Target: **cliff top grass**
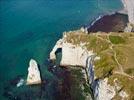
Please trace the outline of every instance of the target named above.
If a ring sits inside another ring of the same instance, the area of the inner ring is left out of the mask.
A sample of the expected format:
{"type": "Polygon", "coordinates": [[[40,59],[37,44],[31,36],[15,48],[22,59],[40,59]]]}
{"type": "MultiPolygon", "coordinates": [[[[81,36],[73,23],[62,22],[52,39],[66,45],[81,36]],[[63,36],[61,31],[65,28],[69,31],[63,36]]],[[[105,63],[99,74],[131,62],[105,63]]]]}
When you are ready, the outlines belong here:
{"type": "Polygon", "coordinates": [[[114,83],[114,79],[117,78],[122,83],[123,87],[127,92],[127,93],[131,94],[132,97],[129,98],[134,98],[134,96],[132,96],[132,93],[134,93],[134,54],[134,33],[115,33],[117,32],[111,33],[105,33],[101,32],[95,33],[91,33],[87,34],[80,30],[76,31],[72,31],[67,33],[66,41],[75,45],[80,45],[82,42],[88,50],[94,50],[92,51],[98,55],[101,59],[97,61],[95,61],[95,72],[96,78],[101,78],[110,77],[109,82],[112,85],[114,83]]]}
{"type": "MultiPolygon", "coordinates": [[[[83,43],[85,47],[89,50],[93,50],[94,54],[95,53],[102,58],[100,61],[95,62],[96,68],[96,70],[100,68],[105,67],[107,67],[102,70],[105,72],[106,68],[110,69],[108,70],[112,69],[112,71],[120,71],[119,65],[120,66],[122,66],[125,73],[130,75],[133,76],[134,74],[134,63],[133,65],[134,57],[134,33],[102,33],[102,32],[86,34],[83,32],[79,30],[77,31],[72,31],[67,34],[67,36],[65,40],[69,43],[71,43],[75,45],[81,45],[79,44],[83,43]],[[111,66],[110,68],[108,67],[111,66]]],[[[101,73],[97,73],[98,74],[97,76],[99,77],[104,75],[100,75],[104,73],[102,71],[101,73]]]]}

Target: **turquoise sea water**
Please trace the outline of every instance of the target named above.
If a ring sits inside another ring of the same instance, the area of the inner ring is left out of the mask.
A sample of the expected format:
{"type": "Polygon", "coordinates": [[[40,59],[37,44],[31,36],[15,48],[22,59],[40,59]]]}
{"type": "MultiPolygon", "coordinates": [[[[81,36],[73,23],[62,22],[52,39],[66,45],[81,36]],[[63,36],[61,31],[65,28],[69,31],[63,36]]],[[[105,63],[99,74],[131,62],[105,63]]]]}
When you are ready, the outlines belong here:
{"type": "Polygon", "coordinates": [[[87,25],[97,18],[99,15],[108,14],[115,11],[122,9],[122,5],[120,0],[0,0],[0,96],[0,100],[4,100],[5,99],[2,95],[4,90],[4,88],[8,82],[10,80],[18,76],[18,75],[22,75],[24,79],[26,79],[28,64],[30,59],[33,58],[40,64],[42,75],[48,79],[51,79],[56,77],[48,71],[46,65],[47,67],[46,61],[49,55],[49,53],[57,40],[62,36],[62,32],[77,29],[85,25],[87,25]]]}

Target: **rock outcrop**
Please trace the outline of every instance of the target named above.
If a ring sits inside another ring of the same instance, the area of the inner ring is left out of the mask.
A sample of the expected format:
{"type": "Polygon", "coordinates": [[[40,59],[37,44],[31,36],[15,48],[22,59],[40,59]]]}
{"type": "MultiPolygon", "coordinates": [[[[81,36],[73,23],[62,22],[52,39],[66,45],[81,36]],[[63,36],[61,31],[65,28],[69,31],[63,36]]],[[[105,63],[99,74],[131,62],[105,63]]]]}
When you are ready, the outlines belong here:
{"type": "Polygon", "coordinates": [[[37,62],[35,60],[31,59],[29,63],[28,74],[26,84],[29,85],[36,84],[40,84],[41,82],[41,77],[40,73],[37,62]]]}

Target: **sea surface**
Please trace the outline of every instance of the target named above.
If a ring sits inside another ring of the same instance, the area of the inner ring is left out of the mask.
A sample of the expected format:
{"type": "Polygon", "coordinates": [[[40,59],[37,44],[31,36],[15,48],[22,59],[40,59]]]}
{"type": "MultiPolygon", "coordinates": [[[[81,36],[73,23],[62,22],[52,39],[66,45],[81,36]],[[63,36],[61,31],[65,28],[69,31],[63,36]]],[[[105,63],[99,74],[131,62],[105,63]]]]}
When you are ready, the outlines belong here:
{"type": "MultiPolygon", "coordinates": [[[[42,75],[45,80],[55,80],[57,77],[52,73],[48,69],[48,60],[49,54],[54,45],[58,39],[62,36],[62,32],[72,30],[78,29],[83,26],[87,26],[91,24],[91,22],[95,20],[99,15],[105,15],[122,9],[123,6],[120,0],[0,0],[0,100],[16,100],[14,94],[20,95],[24,94],[23,89],[29,91],[29,88],[23,87],[16,88],[15,84],[16,84],[21,77],[26,81],[27,71],[27,67],[28,69],[30,59],[33,58],[39,63],[42,75]]],[[[54,100],[54,93],[55,89],[51,85],[53,84],[47,86],[46,90],[44,93],[45,95],[40,98],[45,98],[45,100],[54,100]]],[[[28,100],[33,100],[39,96],[35,94],[35,98],[28,100]]],[[[24,95],[27,96],[27,94],[24,95]]],[[[35,89],[36,91],[36,86],[35,89]]]]}

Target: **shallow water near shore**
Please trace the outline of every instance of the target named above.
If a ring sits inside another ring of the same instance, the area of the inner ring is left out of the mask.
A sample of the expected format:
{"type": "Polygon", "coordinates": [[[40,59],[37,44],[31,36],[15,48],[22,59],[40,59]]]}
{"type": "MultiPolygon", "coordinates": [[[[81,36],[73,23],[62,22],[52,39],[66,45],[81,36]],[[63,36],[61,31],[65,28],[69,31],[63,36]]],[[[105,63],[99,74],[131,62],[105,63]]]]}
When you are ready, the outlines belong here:
{"type": "MultiPolygon", "coordinates": [[[[35,59],[39,63],[42,75],[46,85],[45,89],[42,93],[41,98],[45,98],[47,100],[52,100],[56,97],[53,95],[58,93],[55,88],[58,77],[49,70],[50,63],[47,60],[50,52],[56,41],[62,36],[62,32],[72,30],[78,29],[83,26],[87,26],[100,15],[108,14],[115,11],[122,9],[122,5],[120,0],[111,0],[113,1],[105,0],[101,1],[97,0],[59,0],[61,1],[53,0],[0,0],[0,81],[1,79],[0,86],[0,100],[15,100],[10,96],[15,95],[11,93],[15,93],[20,95],[21,100],[24,100],[22,93],[27,97],[34,95],[29,99],[33,100],[40,97],[40,86],[31,87],[25,86],[20,87],[16,89],[16,84],[20,78],[26,79],[28,65],[31,58],[35,59]],[[10,93],[4,95],[5,91],[10,93]]],[[[44,86],[41,87],[44,89],[44,86]]]]}

